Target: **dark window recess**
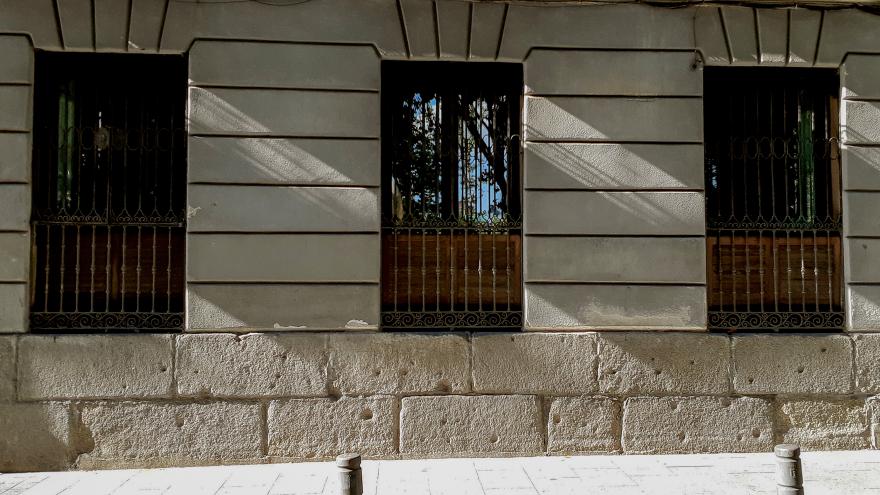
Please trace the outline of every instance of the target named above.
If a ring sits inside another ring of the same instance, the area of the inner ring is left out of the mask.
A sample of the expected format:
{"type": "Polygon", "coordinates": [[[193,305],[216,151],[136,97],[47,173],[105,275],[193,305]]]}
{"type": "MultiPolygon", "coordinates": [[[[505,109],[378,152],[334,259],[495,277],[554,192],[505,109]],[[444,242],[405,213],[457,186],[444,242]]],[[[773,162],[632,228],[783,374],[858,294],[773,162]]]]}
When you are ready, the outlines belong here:
{"type": "Polygon", "coordinates": [[[389,328],[519,328],[522,324],[520,125],[522,90],[522,67],[514,64],[384,62],[383,66],[382,327],[389,328]]]}
{"type": "Polygon", "coordinates": [[[35,331],[169,331],[183,328],[186,142],[184,113],[186,98],[186,59],[176,56],[69,54],[37,53],[33,161],[31,328],[35,331]]]}
{"type": "Polygon", "coordinates": [[[705,150],[705,170],[707,201],[707,250],[709,327],[718,330],[839,330],[844,324],[842,285],[841,226],[841,180],[838,135],[838,76],[834,70],[762,69],[706,69],[704,102],[706,135],[705,150]]]}

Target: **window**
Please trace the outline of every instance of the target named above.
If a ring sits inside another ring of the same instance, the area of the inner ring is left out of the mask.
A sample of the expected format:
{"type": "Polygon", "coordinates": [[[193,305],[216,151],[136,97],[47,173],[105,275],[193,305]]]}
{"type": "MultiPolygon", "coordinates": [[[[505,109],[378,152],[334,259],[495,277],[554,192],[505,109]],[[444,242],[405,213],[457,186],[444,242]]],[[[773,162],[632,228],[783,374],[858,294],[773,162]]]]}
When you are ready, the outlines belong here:
{"type": "Polygon", "coordinates": [[[184,57],[174,56],[41,53],[37,53],[33,152],[31,330],[38,331],[77,330],[140,331],[176,330],[183,327],[186,141],[184,113],[186,98],[186,66],[184,57]]]}
{"type": "Polygon", "coordinates": [[[707,199],[707,243],[709,328],[731,331],[744,330],[837,329],[843,327],[841,232],[841,180],[838,141],[838,77],[834,70],[764,69],[706,69],[704,102],[706,138],[705,171],[707,199]]]}
{"type": "Polygon", "coordinates": [[[523,78],[521,65],[491,63],[383,62],[382,327],[389,328],[518,328],[522,325],[520,123],[523,78]]]}

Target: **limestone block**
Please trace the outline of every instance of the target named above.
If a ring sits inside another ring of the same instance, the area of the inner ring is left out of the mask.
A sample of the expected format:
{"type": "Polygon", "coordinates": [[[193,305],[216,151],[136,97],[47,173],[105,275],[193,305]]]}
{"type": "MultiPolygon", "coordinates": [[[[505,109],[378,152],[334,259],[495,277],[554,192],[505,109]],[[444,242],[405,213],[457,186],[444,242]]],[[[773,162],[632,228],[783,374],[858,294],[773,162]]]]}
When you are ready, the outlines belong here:
{"type": "Polygon", "coordinates": [[[872,190],[880,190],[880,148],[842,145],[841,150],[843,177],[843,184],[845,189],[872,190]]]}
{"type": "Polygon", "coordinates": [[[510,60],[522,60],[530,48],[537,46],[544,47],[560,47],[645,49],[693,48],[693,11],[689,9],[660,9],[639,5],[618,5],[592,6],[587,10],[583,6],[531,5],[524,3],[511,4],[507,17],[507,25],[502,43],[501,57],[510,60]]]}
{"type": "Polygon", "coordinates": [[[71,0],[58,3],[58,16],[61,29],[63,33],[65,49],[71,49],[90,50],[94,48],[92,37],[92,4],[90,0],[71,0]]]}
{"type": "Polygon", "coordinates": [[[0,133],[0,148],[3,152],[0,156],[0,182],[28,182],[30,175],[30,159],[32,151],[31,147],[30,134],[26,133],[0,133]]]}
{"type": "Polygon", "coordinates": [[[0,130],[7,131],[29,131],[30,127],[31,87],[19,85],[0,85],[0,130]]]}
{"type": "Polygon", "coordinates": [[[0,403],[15,400],[15,383],[16,341],[14,336],[0,336],[0,403]]]}
{"type": "Polygon", "coordinates": [[[129,11],[127,3],[116,0],[95,0],[93,9],[95,49],[99,51],[125,51],[127,47],[127,40],[129,33],[129,11]]]}
{"type": "Polygon", "coordinates": [[[63,47],[59,38],[59,32],[55,19],[55,4],[53,0],[33,0],[25,2],[15,2],[15,8],[5,7],[3,14],[0,18],[0,31],[11,33],[28,33],[32,38],[36,47],[47,49],[62,49],[63,47]]]}
{"type": "Polygon", "coordinates": [[[777,428],[782,435],[781,442],[799,444],[802,449],[817,450],[853,450],[870,448],[869,428],[865,402],[861,400],[845,401],[817,401],[799,400],[782,402],[777,409],[777,428]]]}
{"type": "Polygon", "coordinates": [[[801,394],[806,395],[829,394],[846,394],[852,392],[852,375],[853,363],[850,337],[841,335],[744,335],[733,338],[733,384],[735,392],[746,394],[801,394]]]}
{"type": "Polygon", "coordinates": [[[328,458],[347,452],[356,452],[366,456],[387,456],[395,453],[395,441],[397,414],[395,399],[391,397],[375,396],[369,398],[345,397],[337,399],[296,399],[280,401],[272,401],[269,405],[267,422],[268,428],[268,454],[273,457],[308,458],[328,458]]]}
{"type": "Polygon", "coordinates": [[[189,232],[205,231],[262,232],[374,232],[379,230],[379,190],[374,188],[335,188],[190,185],[188,191],[189,213],[189,232]]]}
{"type": "Polygon", "coordinates": [[[755,21],[755,11],[748,7],[723,7],[721,10],[728,36],[730,50],[733,57],[732,64],[737,65],[757,65],[759,61],[757,43],[757,37],[755,21]]]}
{"type": "Polygon", "coordinates": [[[3,213],[0,217],[0,230],[5,231],[17,231],[26,232],[29,227],[31,205],[30,186],[23,184],[0,184],[0,209],[3,213]]]}
{"type": "Polygon", "coordinates": [[[877,81],[880,76],[880,56],[864,54],[852,54],[847,56],[845,63],[841,67],[841,90],[843,98],[875,98],[880,97],[880,88],[877,87],[877,81]]]}
{"type": "Polygon", "coordinates": [[[0,281],[5,282],[24,282],[28,281],[30,265],[29,264],[30,248],[29,235],[26,233],[0,233],[0,281]]]}
{"type": "Polygon", "coordinates": [[[627,453],[687,453],[710,452],[769,452],[773,446],[772,411],[769,403],[761,399],[747,397],[733,398],[699,397],[639,397],[626,399],[623,418],[623,450],[627,453]]]}
{"type": "Polygon", "coordinates": [[[379,90],[379,79],[380,65],[378,56],[371,46],[300,44],[200,40],[195,42],[189,54],[191,86],[218,85],[241,87],[261,87],[305,89],[328,89],[379,90]]]}
{"type": "Polygon", "coordinates": [[[704,153],[702,145],[678,144],[617,144],[595,143],[526,143],[524,150],[525,188],[567,189],[669,189],[680,188],[703,189],[703,161],[704,153]]]}
{"type": "Polygon", "coordinates": [[[33,81],[33,65],[34,51],[29,39],[25,36],[21,35],[0,35],[0,51],[4,54],[2,59],[0,59],[0,83],[29,83],[33,81]]]}
{"type": "Polygon", "coordinates": [[[185,396],[238,398],[296,396],[322,396],[327,394],[326,351],[326,336],[317,334],[250,334],[239,336],[228,334],[183,335],[177,338],[175,375],[178,393],[185,396]]]}
{"type": "MultiPolygon", "coordinates": [[[[322,234],[214,234],[206,235],[192,234],[187,239],[188,281],[309,282],[370,282],[379,283],[380,257],[380,237],[376,234],[348,234],[344,235],[322,234]]],[[[0,250],[2,250],[2,237],[0,237],[0,250]]]]}
{"type": "Polygon", "coordinates": [[[702,96],[702,73],[693,69],[694,56],[693,52],[608,51],[535,49],[531,51],[525,62],[525,78],[527,93],[541,95],[557,95],[702,96]]]}
{"type": "Polygon", "coordinates": [[[880,101],[862,101],[844,100],[841,104],[841,142],[849,145],[868,144],[875,144],[880,142],[880,101]]]}
{"type": "Polygon", "coordinates": [[[609,394],[629,396],[636,395],[721,395],[729,393],[730,342],[726,336],[682,333],[641,333],[625,332],[619,333],[606,332],[598,334],[599,376],[600,392],[609,394]]]}
{"type": "Polygon", "coordinates": [[[359,284],[212,284],[206,285],[190,284],[188,288],[188,329],[252,329],[279,330],[374,329],[378,326],[379,285],[359,284]]]}
{"type": "Polygon", "coordinates": [[[869,394],[880,394],[880,334],[857,334],[853,336],[853,341],[855,349],[855,382],[857,392],[869,394]]]}
{"type": "Polygon", "coordinates": [[[850,238],[846,240],[848,249],[844,258],[847,265],[846,273],[848,277],[848,282],[857,283],[873,283],[880,282],[880,250],[880,239],[858,238],[850,238]]]}
{"type": "Polygon", "coordinates": [[[217,134],[271,135],[291,137],[354,137],[377,138],[380,130],[378,93],[354,92],[257,89],[208,88],[190,87],[189,133],[206,135],[217,134]]]}
{"type": "Polygon", "coordinates": [[[169,397],[171,393],[172,371],[172,344],[170,335],[110,335],[96,334],[91,335],[41,336],[31,335],[22,337],[19,341],[18,393],[21,400],[58,399],[72,398],[76,399],[142,397],[169,397]]]}
{"type": "Polygon", "coordinates": [[[461,393],[470,391],[470,368],[469,343],[463,336],[451,334],[335,334],[329,336],[331,388],[345,395],[372,394],[400,394],[461,393]]]}
{"type": "Polygon", "coordinates": [[[855,9],[843,9],[839,10],[828,10],[823,12],[821,28],[821,40],[815,62],[816,66],[829,67],[837,67],[841,64],[848,53],[867,53],[876,52],[875,48],[880,44],[880,23],[875,15],[855,9]]]}
{"type": "Polygon", "coordinates": [[[731,63],[729,56],[725,32],[721,20],[721,8],[698,8],[695,13],[694,30],[696,45],[704,57],[704,63],[708,66],[725,66],[731,63]]]}
{"type": "Polygon", "coordinates": [[[573,237],[558,237],[528,236],[526,240],[525,278],[527,282],[541,281],[546,282],[660,282],[705,283],[705,240],[701,238],[573,237]]]}
{"type": "MultiPolygon", "coordinates": [[[[166,12],[163,3],[152,0],[132,0],[131,7],[131,18],[128,47],[132,51],[158,51],[160,44],[160,33],[166,21],[166,12]]],[[[169,4],[169,13],[168,20],[172,22],[179,19],[185,22],[177,13],[177,5],[169,4]]]]}
{"type": "Polygon", "coordinates": [[[570,453],[604,453],[620,451],[621,419],[621,404],[615,399],[586,397],[561,397],[552,400],[548,420],[548,452],[556,455],[570,453]]]}
{"type": "Polygon", "coordinates": [[[701,142],[703,131],[702,121],[703,111],[701,98],[658,98],[572,97],[556,96],[552,97],[527,97],[524,117],[526,140],[619,141],[646,141],[701,142]]]}
{"type": "Polygon", "coordinates": [[[596,334],[535,333],[529,334],[499,334],[476,335],[473,339],[473,375],[475,392],[496,393],[561,395],[591,393],[598,389],[596,374],[596,334]]]}
{"type": "Polygon", "coordinates": [[[409,45],[409,49],[413,58],[437,58],[439,54],[439,49],[437,45],[434,1],[418,0],[401,0],[399,4],[405,24],[409,45]]]}
{"type": "Polygon", "coordinates": [[[189,181],[200,183],[228,183],[255,184],[380,186],[379,140],[346,139],[330,139],[203,137],[191,137],[189,141],[189,181]]]}
{"type": "Polygon", "coordinates": [[[789,36],[789,66],[797,66],[812,67],[816,51],[816,46],[821,22],[822,12],[817,10],[807,9],[790,9],[788,12],[790,17],[789,36]]]}
{"type": "Polygon", "coordinates": [[[504,23],[506,5],[499,3],[479,2],[473,4],[473,11],[471,20],[470,45],[470,58],[476,60],[495,60],[504,23]]]}
{"type": "Polygon", "coordinates": [[[0,333],[13,333],[26,332],[28,325],[27,285],[23,283],[0,283],[0,313],[0,333]]]}
{"type": "Polygon", "coordinates": [[[844,194],[845,205],[844,212],[844,229],[848,232],[848,236],[858,236],[873,237],[880,236],[880,215],[864,214],[875,210],[880,204],[880,192],[860,192],[850,191],[844,194]]]}
{"type": "Polygon", "coordinates": [[[83,426],[90,434],[94,449],[78,458],[77,466],[83,469],[106,467],[156,467],[217,464],[246,461],[255,462],[261,457],[261,413],[259,404],[214,402],[206,403],[107,402],[103,403],[88,403],[82,406],[81,419],[83,426]]]}
{"type": "Polygon", "coordinates": [[[688,286],[677,286],[562,284],[527,284],[525,289],[526,303],[526,327],[533,328],[635,329],[703,329],[706,325],[706,296],[704,287],[688,286]]]}
{"type": "Polygon", "coordinates": [[[476,454],[536,454],[544,452],[540,410],[537,398],[533,396],[443,396],[439,397],[405,397],[401,402],[400,437],[400,450],[402,454],[433,456],[476,454]]]}
{"type": "Polygon", "coordinates": [[[163,49],[182,47],[187,48],[193,38],[215,38],[281,41],[306,41],[318,43],[375,44],[380,51],[390,56],[405,56],[404,44],[396,1],[335,0],[331,2],[313,1],[296,4],[296,8],[280,8],[255,2],[245,2],[226,4],[219,9],[181,2],[172,2],[169,7],[163,42],[163,49]]]}
{"type": "Polygon", "coordinates": [[[705,207],[704,194],[699,192],[611,192],[589,191],[525,191],[525,205],[526,210],[525,234],[561,234],[672,235],[705,235],[704,211],[705,207]]]}
{"type": "Polygon", "coordinates": [[[760,45],[760,65],[785,66],[788,56],[788,10],[764,9],[755,9],[756,20],[760,45]]]}
{"type": "Polygon", "coordinates": [[[72,453],[69,422],[69,412],[67,403],[50,402],[25,404],[19,403],[0,404],[0,471],[40,471],[61,470],[69,468],[72,453]]]}
{"type": "Polygon", "coordinates": [[[435,2],[436,6],[440,59],[465,60],[468,55],[468,44],[470,32],[471,4],[467,2],[435,2]]]}
{"type": "Polygon", "coordinates": [[[876,285],[850,285],[847,290],[848,296],[848,307],[849,313],[848,324],[850,330],[865,332],[880,332],[880,286],[876,285]]]}

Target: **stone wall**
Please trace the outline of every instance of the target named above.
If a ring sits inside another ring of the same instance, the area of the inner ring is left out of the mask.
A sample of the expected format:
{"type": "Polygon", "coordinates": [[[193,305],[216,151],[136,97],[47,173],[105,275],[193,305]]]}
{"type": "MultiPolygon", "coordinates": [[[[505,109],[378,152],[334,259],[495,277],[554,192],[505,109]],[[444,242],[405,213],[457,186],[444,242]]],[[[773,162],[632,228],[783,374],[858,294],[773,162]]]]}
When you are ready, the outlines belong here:
{"type": "Polygon", "coordinates": [[[880,216],[880,17],[853,10],[769,10],[740,7],[657,8],[637,5],[538,5],[446,0],[315,0],[283,8],[249,2],[216,4],[138,0],[123,3],[0,0],[0,303],[0,470],[14,470],[268,462],[328,458],[346,449],[381,458],[476,455],[768,451],[775,442],[794,441],[809,449],[880,448],[880,332],[880,216]],[[186,329],[181,335],[34,335],[28,333],[31,110],[34,50],[189,54],[189,140],[186,329]],[[524,250],[525,332],[494,334],[395,334],[379,332],[380,64],[385,59],[519,62],[524,64],[524,250]],[[706,333],[702,65],[840,67],[847,329],[838,335],[719,335],[706,333]]]}
{"type": "Polygon", "coordinates": [[[7,336],[0,339],[0,373],[1,469],[48,469],[275,462],[284,460],[323,459],[352,449],[372,458],[600,453],[768,452],[776,442],[795,442],[807,449],[860,449],[880,446],[878,401],[870,397],[880,393],[880,334],[763,336],[749,335],[732,337],[691,333],[619,332],[463,334],[347,334],[336,332],[168,335],[7,336]]]}

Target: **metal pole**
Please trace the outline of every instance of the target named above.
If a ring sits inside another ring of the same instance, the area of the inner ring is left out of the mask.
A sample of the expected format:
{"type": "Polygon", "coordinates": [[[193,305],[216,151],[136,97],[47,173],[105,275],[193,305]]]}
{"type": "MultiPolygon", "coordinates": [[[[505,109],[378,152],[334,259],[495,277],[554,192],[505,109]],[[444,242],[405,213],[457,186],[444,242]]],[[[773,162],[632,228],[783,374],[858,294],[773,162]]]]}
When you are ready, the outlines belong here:
{"type": "Polygon", "coordinates": [[[793,444],[782,444],[775,446],[774,452],[776,456],[777,468],[777,495],[804,495],[802,469],[800,454],[800,447],[793,444]]]}
{"type": "Polygon", "coordinates": [[[336,463],[339,473],[339,495],[363,495],[362,471],[360,466],[361,462],[361,455],[352,453],[337,456],[336,463]]]}

